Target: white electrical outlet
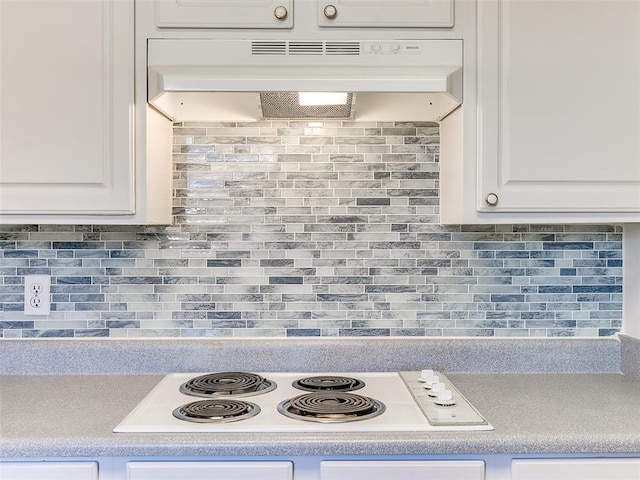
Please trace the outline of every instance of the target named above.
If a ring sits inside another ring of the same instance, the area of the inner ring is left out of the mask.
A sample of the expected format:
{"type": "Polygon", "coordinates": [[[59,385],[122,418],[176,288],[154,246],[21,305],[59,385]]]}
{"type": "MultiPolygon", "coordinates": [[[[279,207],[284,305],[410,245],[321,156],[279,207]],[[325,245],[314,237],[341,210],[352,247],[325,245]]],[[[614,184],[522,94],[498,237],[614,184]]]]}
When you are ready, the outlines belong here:
{"type": "Polygon", "coordinates": [[[51,280],[49,275],[24,275],[24,315],[50,315],[50,290],[51,280]]]}

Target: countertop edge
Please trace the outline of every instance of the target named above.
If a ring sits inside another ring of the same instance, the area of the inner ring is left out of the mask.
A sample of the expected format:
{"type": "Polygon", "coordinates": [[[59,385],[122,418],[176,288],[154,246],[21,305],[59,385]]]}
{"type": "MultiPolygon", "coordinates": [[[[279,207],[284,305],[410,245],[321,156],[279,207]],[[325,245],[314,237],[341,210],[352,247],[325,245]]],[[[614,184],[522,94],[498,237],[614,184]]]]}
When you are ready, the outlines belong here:
{"type": "Polygon", "coordinates": [[[187,443],[155,442],[145,439],[146,445],[142,444],[143,439],[108,442],[93,441],[80,438],[67,441],[58,441],[50,443],[45,439],[30,441],[13,439],[9,442],[0,442],[0,458],[84,457],[88,458],[111,457],[240,457],[287,456],[294,457],[305,456],[412,455],[452,455],[456,454],[479,455],[507,454],[511,455],[558,454],[640,454],[640,437],[621,436],[594,438],[565,438],[557,437],[551,440],[546,436],[533,437],[503,436],[456,436],[448,438],[440,434],[432,440],[404,440],[392,441],[373,438],[359,440],[331,438],[323,440],[311,440],[300,437],[296,439],[260,442],[255,439],[214,445],[206,442],[191,441],[187,443]]]}

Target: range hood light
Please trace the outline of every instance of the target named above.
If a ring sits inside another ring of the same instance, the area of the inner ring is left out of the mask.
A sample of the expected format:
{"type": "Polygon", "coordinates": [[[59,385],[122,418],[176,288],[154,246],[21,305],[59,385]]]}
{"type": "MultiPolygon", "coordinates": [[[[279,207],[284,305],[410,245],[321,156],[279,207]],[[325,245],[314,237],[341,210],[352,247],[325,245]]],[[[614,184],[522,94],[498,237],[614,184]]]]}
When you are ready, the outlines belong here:
{"type": "Polygon", "coordinates": [[[347,104],[349,94],[340,92],[299,92],[299,105],[304,106],[336,105],[343,105],[347,104]]]}
{"type": "Polygon", "coordinates": [[[329,118],[334,119],[352,119],[355,109],[355,93],[345,93],[346,99],[339,103],[317,103],[316,99],[304,105],[300,98],[302,96],[304,100],[304,94],[293,91],[291,92],[259,92],[259,106],[261,118],[266,119],[281,119],[283,118],[312,120],[329,118]]]}

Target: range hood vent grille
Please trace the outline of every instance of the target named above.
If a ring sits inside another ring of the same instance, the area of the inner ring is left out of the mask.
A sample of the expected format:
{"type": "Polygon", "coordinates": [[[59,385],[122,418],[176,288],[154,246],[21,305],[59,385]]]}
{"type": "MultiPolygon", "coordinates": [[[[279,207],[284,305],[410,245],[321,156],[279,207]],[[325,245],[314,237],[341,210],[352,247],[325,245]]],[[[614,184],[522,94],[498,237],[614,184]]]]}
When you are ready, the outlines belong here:
{"type": "Polygon", "coordinates": [[[288,51],[290,55],[323,55],[323,46],[322,42],[290,42],[288,51]]]}
{"type": "Polygon", "coordinates": [[[320,41],[302,42],[298,41],[294,42],[282,41],[251,41],[251,54],[254,55],[342,55],[360,55],[360,42],[339,41],[325,42],[320,41]]]}
{"type": "Polygon", "coordinates": [[[251,43],[251,55],[287,55],[287,42],[271,41],[255,41],[251,43]]]}
{"type": "Polygon", "coordinates": [[[326,42],[326,55],[360,55],[360,46],[359,42],[326,42]]]}

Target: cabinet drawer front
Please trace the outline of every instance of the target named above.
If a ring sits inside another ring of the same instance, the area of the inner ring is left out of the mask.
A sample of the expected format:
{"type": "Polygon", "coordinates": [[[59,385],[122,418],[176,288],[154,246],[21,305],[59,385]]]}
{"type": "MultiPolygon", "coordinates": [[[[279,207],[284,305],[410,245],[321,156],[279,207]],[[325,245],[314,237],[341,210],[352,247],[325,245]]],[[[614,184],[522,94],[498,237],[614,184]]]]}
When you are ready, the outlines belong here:
{"type": "Polygon", "coordinates": [[[156,0],[156,25],[161,28],[248,28],[291,28],[293,24],[293,0],[156,0]]]}
{"type": "Polygon", "coordinates": [[[317,0],[317,12],[318,22],[321,27],[355,27],[364,28],[387,27],[398,27],[447,28],[454,26],[454,2],[450,0],[405,0],[399,2],[384,0],[340,0],[336,2],[332,0],[317,0]]]}
{"type": "Polygon", "coordinates": [[[548,459],[514,460],[512,464],[512,480],[612,480],[638,480],[640,476],[640,459],[548,459]]]}
{"type": "Polygon", "coordinates": [[[483,461],[377,461],[327,461],[321,462],[321,480],[424,480],[428,479],[447,480],[484,480],[485,465],[483,461]]]}
{"type": "Polygon", "coordinates": [[[127,467],[127,480],[210,480],[214,478],[218,479],[249,480],[292,480],[293,467],[291,462],[190,462],[175,461],[177,462],[128,462],[127,467]]]}
{"type": "Polygon", "coordinates": [[[6,463],[0,463],[0,478],[3,480],[98,480],[98,466],[96,462],[8,462],[6,463]]]}

